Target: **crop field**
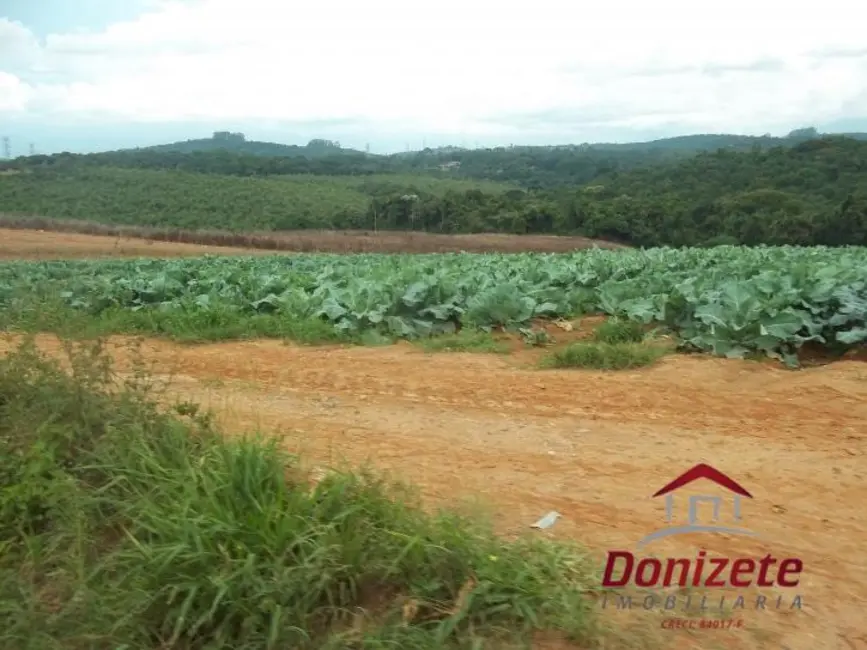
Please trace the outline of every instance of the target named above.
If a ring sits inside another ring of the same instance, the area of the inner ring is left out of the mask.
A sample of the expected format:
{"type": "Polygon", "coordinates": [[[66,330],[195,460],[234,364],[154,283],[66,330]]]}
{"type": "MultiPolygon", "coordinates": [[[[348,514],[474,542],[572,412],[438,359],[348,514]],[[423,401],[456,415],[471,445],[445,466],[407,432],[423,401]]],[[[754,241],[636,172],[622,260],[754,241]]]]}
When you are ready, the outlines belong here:
{"type": "Polygon", "coordinates": [[[527,328],[534,319],[564,319],[586,314],[601,314],[659,329],[692,349],[737,359],[756,354],[774,357],[793,367],[798,364],[798,351],[806,344],[839,354],[863,345],[867,338],[865,308],[867,249],[721,248],[708,249],[625,251],[586,250],[564,255],[340,255],[219,257],[166,260],[62,261],[24,264],[11,261],[0,266],[0,304],[9,320],[45,304],[95,319],[120,317],[143,327],[208,326],[218,335],[221,325],[266,327],[261,333],[280,333],[292,325],[307,324],[335,335],[358,339],[366,334],[392,339],[414,339],[454,333],[460,328],[482,330],[527,328]]]}
{"type": "MultiPolygon", "coordinates": [[[[795,557],[804,562],[801,584],[795,589],[748,587],[743,610],[644,612],[642,589],[624,588],[634,603],[630,610],[594,602],[595,612],[613,631],[606,647],[689,650],[857,648],[863,641],[863,603],[867,601],[867,560],[861,548],[867,532],[862,512],[867,426],[867,301],[867,248],[716,248],[707,249],[586,250],[563,254],[261,255],[91,260],[11,261],[0,262],[0,327],[10,333],[0,345],[5,355],[24,332],[37,332],[36,345],[51,356],[65,354],[56,333],[108,335],[107,348],[119,380],[133,379],[144,360],[166,406],[200,404],[230,436],[261,431],[317,472],[367,464],[414,483],[426,507],[485,506],[497,535],[510,540],[523,535],[581,544],[600,571],[607,550],[632,549],[641,538],[665,525],[665,505],[650,495],[693,465],[707,462],[738,481],[754,496],[743,505],[744,523],[757,537],[694,533],[655,541],[649,553],[661,557],[694,557],[698,550],[728,557],[795,557]],[[663,616],[742,621],[734,629],[665,628],[663,616]],[[549,530],[532,530],[529,525],[551,510],[562,516],[549,530]],[[803,599],[802,609],[792,607],[793,591],[803,599]]],[[[478,581],[490,585],[477,596],[494,613],[499,607],[492,568],[517,559],[491,553],[478,581]]],[[[546,636],[533,646],[539,650],[588,650],[588,646],[546,636]]],[[[719,604],[721,591],[696,588],[682,592],[719,604]]],[[[553,564],[533,569],[535,578],[555,570],[553,564]]]]}

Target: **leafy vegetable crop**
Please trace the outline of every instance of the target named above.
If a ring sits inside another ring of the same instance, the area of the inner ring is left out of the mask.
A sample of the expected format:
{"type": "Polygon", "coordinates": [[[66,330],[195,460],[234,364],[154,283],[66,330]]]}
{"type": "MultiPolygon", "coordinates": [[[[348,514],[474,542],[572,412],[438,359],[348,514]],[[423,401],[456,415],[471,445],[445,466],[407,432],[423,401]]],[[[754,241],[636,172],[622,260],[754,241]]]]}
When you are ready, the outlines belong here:
{"type": "Polygon", "coordinates": [[[276,317],[325,318],[337,328],[355,332],[373,329],[393,336],[410,338],[453,331],[457,322],[476,327],[519,326],[534,318],[600,312],[672,328],[688,344],[721,356],[741,357],[750,352],[762,352],[796,366],[798,349],[807,341],[841,349],[867,342],[867,248],[719,247],[710,249],[588,250],[567,254],[475,255],[305,255],[262,257],[207,257],[194,259],[101,261],[13,262],[0,265],[0,308],[59,297],[71,308],[97,314],[111,308],[138,310],[190,310],[229,309],[244,314],[272,314],[276,317]]]}

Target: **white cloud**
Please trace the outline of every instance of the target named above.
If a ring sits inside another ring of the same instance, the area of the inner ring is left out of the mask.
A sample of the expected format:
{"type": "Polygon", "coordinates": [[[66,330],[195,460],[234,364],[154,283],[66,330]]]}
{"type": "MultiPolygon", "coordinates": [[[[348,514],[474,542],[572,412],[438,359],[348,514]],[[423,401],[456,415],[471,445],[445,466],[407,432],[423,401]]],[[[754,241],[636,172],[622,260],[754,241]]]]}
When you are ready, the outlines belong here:
{"type": "Polygon", "coordinates": [[[5,112],[10,113],[20,113],[26,110],[29,98],[32,91],[29,87],[22,83],[16,76],[0,71],[0,114],[5,112]]]}
{"type": "Polygon", "coordinates": [[[846,0],[829,0],[807,14],[790,3],[735,0],[714,3],[677,0],[610,0],[606,2],[535,0],[532,4],[484,0],[441,0],[435,4],[392,0],[318,0],[302,5],[299,0],[154,0],[151,12],[98,33],[53,34],[40,43],[22,26],[0,18],[0,88],[0,114],[10,111],[137,121],[220,120],[243,122],[346,119],[374,122],[397,131],[491,133],[561,132],[565,135],[592,123],[635,128],[677,123],[686,131],[762,132],[849,117],[866,117],[867,57],[863,36],[867,5],[846,0]]]}

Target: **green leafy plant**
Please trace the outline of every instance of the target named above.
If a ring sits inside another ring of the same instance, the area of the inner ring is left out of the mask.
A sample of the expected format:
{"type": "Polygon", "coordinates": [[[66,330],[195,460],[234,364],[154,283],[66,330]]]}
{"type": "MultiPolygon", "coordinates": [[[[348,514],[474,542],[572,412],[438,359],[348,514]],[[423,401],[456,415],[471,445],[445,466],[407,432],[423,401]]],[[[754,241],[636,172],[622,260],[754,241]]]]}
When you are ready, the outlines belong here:
{"type": "Polygon", "coordinates": [[[0,326],[37,330],[75,328],[103,332],[128,331],[168,335],[187,340],[271,336],[307,341],[358,341],[366,331],[391,339],[417,339],[455,333],[460,325],[484,330],[526,328],[535,319],[570,318],[577,310],[607,314],[612,318],[593,335],[601,342],[634,342],[648,326],[670,331],[691,348],[737,359],[756,352],[797,367],[799,349],[807,342],[835,350],[848,350],[867,343],[867,248],[719,247],[703,249],[653,249],[637,251],[586,250],[564,255],[447,254],[437,255],[324,255],[79,262],[0,263],[0,326]]]}

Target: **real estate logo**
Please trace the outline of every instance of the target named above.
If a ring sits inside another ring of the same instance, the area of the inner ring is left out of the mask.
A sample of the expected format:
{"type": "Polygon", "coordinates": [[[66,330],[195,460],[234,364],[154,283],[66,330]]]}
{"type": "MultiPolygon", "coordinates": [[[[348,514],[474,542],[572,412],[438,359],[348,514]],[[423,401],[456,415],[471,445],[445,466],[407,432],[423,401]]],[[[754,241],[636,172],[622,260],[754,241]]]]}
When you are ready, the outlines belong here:
{"type": "MultiPolygon", "coordinates": [[[[695,481],[703,478],[711,481],[733,493],[733,519],[738,522],[742,519],[741,512],[741,497],[752,499],[752,495],[738,483],[721,472],[706,464],[698,464],[673,480],[652,495],[654,499],[665,495],[666,523],[673,523],[674,495],[675,491],[695,481]]],[[[702,495],[693,495],[688,497],[688,524],[679,526],[670,526],[653,532],[638,542],[639,548],[655,540],[674,535],[701,532],[715,532],[742,535],[757,535],[752,531],[743,528],[720,525],[703,525],[698,522],[698,508],[703,503],[710,503],[713,507],[713,522],[719,521],[722,502],[722,498],[718,496],[702,495]]]]}
{"type": "MultiPolygon", "coordinates": [[[[803,567],[802,560],[794,557],[778,558],[768,552],[762,557],[712,557],[702,548],[694,558],[682,557],[676,558],[640,557],[628,550],[612,550],[608,552],[601,585],[607,589],[635,586],[646,589],[696,588],[701,589],[761,588],[782,589],[789,593],[799,585],[803,567]]],[[[677,535],[700,533],[721,533],[731,535],[758,537],[757,533],[741,525],[743,499],[753,500],[753,496],[742,485],[714,467],[702,463],[693,467],[671,481],[653,494],[653,498],[665,497],[666,526],[650,533],[637,543],[640,550],[655,541],[677,535]],[[722,523],[724,497],[700,494],[688,496],[686,523],[675,524],[675,491],[701,479],[712,482],[732,494],[730,523],[722,523]],[[701,523],[699,516],[700,505],[711,504],[712,523],[701,523]]],[[[730,599],[727,606],[725,595],[709,605],[706,593],[700,598],[693,595],[682,597],[672,594],[652,593],[637,604],[645,609],[676,609],[680,600],[686,610],[697,606],[702,611],[746,608],[747,602],[743,595],[730,599]]],[[[786,599],[778,593],[769,603],[767,594],[754,596],[755,608],[782,607],[784,600],[793,608],[801,609],[802,600],[799,594],[786,599]]],[[[618,609],[632,609],[632,596],[620,596],[610,600],[607,593],[602,602],[603,608],[615,603],[618,609]]]]}

